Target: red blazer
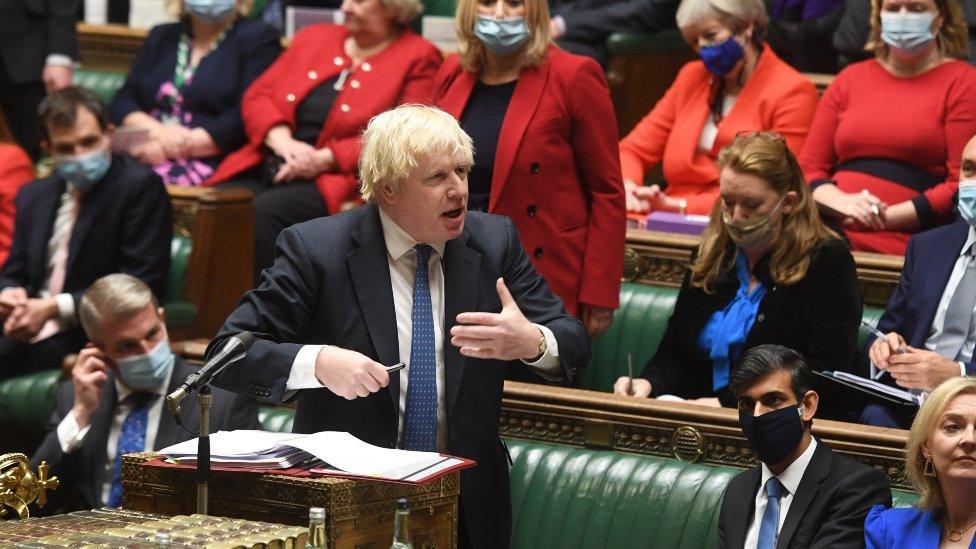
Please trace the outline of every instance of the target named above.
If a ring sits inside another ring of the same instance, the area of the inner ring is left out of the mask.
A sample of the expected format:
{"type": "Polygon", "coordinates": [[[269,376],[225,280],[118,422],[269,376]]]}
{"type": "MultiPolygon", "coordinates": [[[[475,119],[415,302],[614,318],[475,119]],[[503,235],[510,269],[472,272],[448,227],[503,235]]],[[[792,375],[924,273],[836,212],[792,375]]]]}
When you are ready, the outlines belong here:
{"type": "MultiPolygon", "coordinates": [[[[540,66],[523,68],[504,120],[497,147],[489,205],[490,212],[511,216],[519,232],[522,244],[531,256],[533,263],[572,314],[579,314],[579,303],[615,308],[618,304],[625,238],[625,205],[620,168],[615,117],[608,87],[598,64],[589,58],[573,55],[552,46],[540,66]]],[[[456,55],[446,60],[435,80],[433,103],[460,119],[479,75],[463,71],[456,55]]]]}
{"type": "MultiPolygon", "coordinates": [[[[432,81],[443,58],[437,47],[406,28],[395,41],[347,76],[344,88],[337,95],[316,144],[316,148],[329,146],[336,157],[336,170],[318,175],[316,182],[330,213],[335,213],[344,202],[358,199],[356,168],[360,152],[359,138],[370,118],[403,103],[424,103],[429,96],[432,81]]],[[[268,131],[276,125],[285,124],[295,129],[295,109],[305,97],[324,80],[335,77],[351,62],[342,49],[348,33],[344,26],[322,24],[306,28],[296,36],[290,46],[245,92],[240,107],[249,143],[242,148],[226,157],[205,185],[215,185],[258,165],[270,151],[262,144],[268,131]]]]}
{"type": "Polygon", "coordinates": [[[10,250],[14,230],[15,204],[14,200],[20,188],[34,178],[34,174],[31,160],[25,152],[15,145],[0,143],[0,268],[4,265],[10,250]]]}

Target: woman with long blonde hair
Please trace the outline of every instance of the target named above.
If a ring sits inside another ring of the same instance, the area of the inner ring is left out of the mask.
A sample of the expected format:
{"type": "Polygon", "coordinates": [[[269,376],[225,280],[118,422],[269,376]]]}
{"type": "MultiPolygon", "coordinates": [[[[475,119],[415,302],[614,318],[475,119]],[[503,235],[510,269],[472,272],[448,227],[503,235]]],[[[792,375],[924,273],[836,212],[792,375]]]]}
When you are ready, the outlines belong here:
{"type": "Polygon", "coordinates": [[[638,378],[618,378],[613,391],[643,397],[671,394],[707,405],[735,407],[735,399],[728,388],[731,366],[744,350],[760,344],[774,343],[798,350],[816,370],[851,370],[855,360],[857,330],[862,311],[854,261],[846,244],[821,222],[796,160],[781,135],[765,132],[738,135],[718,157],[720,198],[712,210],[709,224],[683,283],[661,344],[638,378]]]}

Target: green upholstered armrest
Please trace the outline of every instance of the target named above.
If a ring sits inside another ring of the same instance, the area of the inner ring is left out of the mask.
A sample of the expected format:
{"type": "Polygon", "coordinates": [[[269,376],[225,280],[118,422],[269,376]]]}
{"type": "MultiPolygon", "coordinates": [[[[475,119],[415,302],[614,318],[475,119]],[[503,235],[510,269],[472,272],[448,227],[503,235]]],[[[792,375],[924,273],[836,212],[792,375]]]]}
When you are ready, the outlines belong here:
{"type": "Polygon", "coordinates": [[[126,73],[117,71],[81,69],[74,71],[73,83],[78,86],[86,88],[94,92],[102,102],[108,104],[125,81],[126,73]]]}
{"type": "MultiPolygon", "coordinates": [[[[884,312],[884,309],[873,307],[865,307],[863,313],[862,318],[873,326],[876,327],[880,318],[884,312]]],[[[864,345],[871,334],[871,332],[861,324],[859,327],[857,342],[857,348],[859,352],[863,349],[864,345]]]]}
{"type": "Polygon", "coordinates": [[[917,493],[900,490],[892,490],[893,507],[908,507],[914,505],[918,502],[919,498],[917,493]]]}
{"type": "Polygon", "coordinates": [[[634,55],[656,53],[670,53],[688,51],[689,47],[677,29],[669,29],[650,34],[638,34],[616,33],[610,35],[607,40],[607,50],[610,55],[634,55]]]}
{"type": "Polygon", "coordinates": [[[167,280],[167,294],[164,308],[166,315],[166,322],[169,327],[184,327],[188,328],[193,326],[197,311],[194,304],[183,300],[188,265],[193,246],[193,240],[179,234],[174,234],[171,243],[171,261],[169,274],[167,280]]]}
{"type": "MultiPolygon", "coordinates": [[[[677,297],[678,289],[635,283],[623,283],[620,292],[620,306],[616,312],[611,327],[592,344],[590,363],[576,381],[576,387],[604,392],[611,392],[613,383],[618,377],[627,375],[627,355],[631,352],[635,374],[639,373],[656,350],[665,331],[677,297]]],[[[883,311],[881,308],[865,307],[863,317],[875,326],[883,311]]],[[[858,351],[862,348],[869,333],[862,325],[858,334],[858,351]]]]}
{"type": "Polygon", "coordinates": [[[32,431],[46,431],[52,412],[56,407],[57,385],[61,377],[61,370],[48,370],[10,378],[0,381],[0,424],[7,426],[14,425],[32,431]]]}
{"type": "Polygon", "coordinates": [[[263,430],[275,432],[291,432],[293,423],[295,410],[291,408],[279,407],[259,406],[259,420],[262,426],[263,430]]]}
{"type": "Polygon", "coordinates": [[[601,451],[517,440],[507,440],[514,464],[511,470],[514,548],[596,547],[633,548],[657,547],[697,549],[716,546],[717,519],[725,487],[741,469],[689,463],[671,459],[609,451],[601,451]]]}

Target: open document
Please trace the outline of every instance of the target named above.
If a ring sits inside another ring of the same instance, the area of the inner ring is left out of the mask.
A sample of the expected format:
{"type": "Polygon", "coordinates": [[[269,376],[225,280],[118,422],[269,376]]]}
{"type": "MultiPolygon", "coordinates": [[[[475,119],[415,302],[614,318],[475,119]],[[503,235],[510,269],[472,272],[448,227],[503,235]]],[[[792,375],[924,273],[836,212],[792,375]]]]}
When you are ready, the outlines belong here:
{"type": "Polygon", "coordinates": [[[884,399],[891,402],[917,406],[921,406],[924,396],[920,394],[916,394],[909,391],[890,386],[883,383],[841,371],[826,371],[822,372],[813,372],[818,376],[830,379],[841,384],[884,399]]]}
{"type": "MultiPolygon", "coordinates": [[[[425,482],[453,470],[475,465],[472,461],[431,452],[418,452],[378,447],[364,442],[346,432],[327,431],[311,434],[278,433],[249,430],[219,431],[210,436],[211,462],[216,466],[273,472],[298,466],[310,467],[312,473],[327,475],[418,483],[425,482]]],[[[170,462],[194,466],[197,458],[197,439],[192,439],[160,450],[170,462]]]]}

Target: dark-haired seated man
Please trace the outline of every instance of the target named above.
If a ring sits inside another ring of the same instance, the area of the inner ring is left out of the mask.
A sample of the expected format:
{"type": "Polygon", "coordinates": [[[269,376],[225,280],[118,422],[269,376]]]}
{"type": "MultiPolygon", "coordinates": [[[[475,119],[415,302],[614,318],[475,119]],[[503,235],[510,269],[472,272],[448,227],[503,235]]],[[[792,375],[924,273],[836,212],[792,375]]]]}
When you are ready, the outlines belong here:
{"type": "MultiPolygon", "coordinates": [[[[98,279],[80,301],[80,320],[92,343],[80,351],[70,379],[61,383],[58,389],[58,406],[52,417],[52,429],[31,459],[34,467],[45,459],[61,482],[61,487],[54,495],[53,508],[69,510],[121,505],[120,471],[122,454],[163,448],[195,437],[199,430],[199,407],[185,405],[181,407],[181,429],[164,405],[165,395],[177,388],[194,370],[176,357],[170,349],[162,311],[148,287],[138,279],[124,274],[114,274],[98,279]]],[[[213,388],[210,430],[260,429],[256,404],[252,399],[213,388]]]]}
{"type": "Polygon", "coordinates": [[[144,281],[158,298],[162,298],[169,268],[172,227],[170,201],[161,180],[154,172],[128,157],[113,155],[109,149],[110,133],[106,109],[90,91],[71,87],[50,94],[42,101],[39,112],[44,145],[53,158],[56,170],[51,176],[26,183],[16,195],[13,239],[9,255],[0,273],[0,321],[4,333],[0,339],[0,378],[42,369],[58,368],[65,355],[79,350],[86,340],[77,325],[75,310],[84,290],[101,276],[116,272],[128,273],[144,281]]]}
{"type": "Polygon", "coordinates": [[[809,387],[809,368],[800,354],[783,346],[767,344],[745,351],[733,372],[730,385],[737,399],[742,430],[761,463],[735,477],[725,491],[718,526],[719,547],[755,549],[824,547],[837,548],[864,548],[863,524],[869,509],[876,504],[892,505],[888,478],[879,471],[837,454],[812,436],[810,431],[819,402],[818,394],[809,387]]]}
{"type": "MultiPolygon", "coordinates": [[[[976,178],[976,137],[972,137],[962,152],[957,203],[958,221],[914,235],[909,241],[900,280],[876,328],[888,337],[867,339],[864,351],[870,363],[871,376],[879,381],[914,393],[929,392],[949,378],[976,374],[974,351],[976,344],[976,325],[973,321],[976,307],[976,178]]],[[[908,429],[913,418],[903,410],[878,404],[866,406],[861,418],[862,423],[886,427],[908,429]]]]}

